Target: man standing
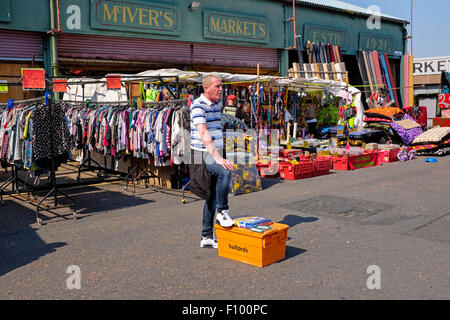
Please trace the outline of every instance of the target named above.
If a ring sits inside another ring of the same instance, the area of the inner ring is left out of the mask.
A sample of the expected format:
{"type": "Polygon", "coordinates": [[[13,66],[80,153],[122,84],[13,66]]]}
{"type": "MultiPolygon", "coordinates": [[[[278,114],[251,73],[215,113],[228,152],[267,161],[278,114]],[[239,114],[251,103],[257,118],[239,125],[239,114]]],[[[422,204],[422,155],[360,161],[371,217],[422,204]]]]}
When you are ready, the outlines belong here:
{"type": "Polygon", "coordinates": [[[233,95],[229,95],[226,100],[227,102],[226,106],[223,109],[223,113],[229,114],[230,115],[234,117],[236,116],[236,109],[237,111],[236,102],[236,97],[233,95]]]}
{"type": "MultiPolygon", "coordinates": [[[[201,247],[210,246],[217,248],[217,241],[214,236],[214,216],[217,208],[216,221],[223,227],[229,227],[233,226],[234,222],[229,215],[228,196],[231,177],[231,172],[234,168],[234,164],[223,158],[224,146],[221,119],[221,100],[223,89],[221,78],[215,75],[207,75],[202,82],[204,92],[199,98],[194,101],[190,107],[191,133],[191,149],[196,153],[201,152],[201,156],[211,177],[211,191],[209,199],[206,201],[203,210],[202,232],[201,247]]],[[[194,161],[200,157],[194,157],[194,161]]]]}
{"type": "Polygon", "coordinates": [[[249,102],[244,102],[242,106],[242,107],[239,108],[236,113],[236,118],[240,119],[241,120],[250,128],[256,127],[255,126],[255,120],[252,121],[251,106],[249,102]]]}

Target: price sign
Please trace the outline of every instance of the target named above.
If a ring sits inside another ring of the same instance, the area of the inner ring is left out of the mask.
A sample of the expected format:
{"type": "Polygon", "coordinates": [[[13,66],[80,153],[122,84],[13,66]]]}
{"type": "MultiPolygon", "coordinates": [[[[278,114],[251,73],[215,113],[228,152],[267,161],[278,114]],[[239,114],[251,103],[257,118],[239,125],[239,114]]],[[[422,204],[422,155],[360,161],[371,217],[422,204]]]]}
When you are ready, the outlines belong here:
{"type": "Polygon", "coordinates": [[[121,88],[121,76],[119,75],[108,75],[106,76],[107,82],[107,89],[110,90],[120,90],[121,88]]]}
{"type": "Polygon", "coordinates": [[[56,92],[67,92],[67,80],[63,79],[54,79],[53,82],[53,91],[56,92]]]}
{"type": "Polygon", "coordinates": [[[8,93],[8,89],[7,80],[0,80],[0,93],[8,93]]]}
{"type": "Polygon", "coordinates": [[[45,70],[42,68],[22,68],[22,75],[23,77],[22,81],[22,85],[24,90],[45,90],[45,70]]]}

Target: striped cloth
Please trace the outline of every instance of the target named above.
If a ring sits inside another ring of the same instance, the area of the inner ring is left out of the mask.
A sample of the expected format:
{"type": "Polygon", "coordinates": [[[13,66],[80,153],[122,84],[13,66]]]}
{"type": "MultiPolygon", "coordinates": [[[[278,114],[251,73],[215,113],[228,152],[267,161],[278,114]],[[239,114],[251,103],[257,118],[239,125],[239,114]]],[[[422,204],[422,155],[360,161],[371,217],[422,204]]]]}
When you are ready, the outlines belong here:
{"type": "Polygon", "coordinates": [[[433,128],[428,130],[423,133],[413,140],[412,144],[414,145],[419,144],[428,144],[439,143],[447,139],[447,136],[450,136],[450,127],[435,127],[433,128]]]}
{"type": "Polygon", "coordinates": [[[195,100],[190,107],[191,137],[191,149],[201,151],[207,151],[201,140],[199,132],[196,125],[205,123],[208,130],[214,142],[215,148],[218,150],[223,149],[224,145],[223,141],[222,122],[221,110],[222,106],[222,102],[212,103],[203,94],[195,100]]]}

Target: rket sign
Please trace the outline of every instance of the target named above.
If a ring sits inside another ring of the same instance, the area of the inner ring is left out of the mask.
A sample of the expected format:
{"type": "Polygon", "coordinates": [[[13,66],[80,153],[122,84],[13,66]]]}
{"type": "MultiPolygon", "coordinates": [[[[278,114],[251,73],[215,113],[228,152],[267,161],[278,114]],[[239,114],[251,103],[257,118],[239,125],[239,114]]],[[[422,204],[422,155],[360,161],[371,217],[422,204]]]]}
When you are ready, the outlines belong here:
{"type": "Polygon", "coordinates": [[[443,71],[450,72],[450,56],[443,56],[445,57],[423,58],[415,58],[413,64],[413,75],[426,75],[439,74],[443,71]]]}

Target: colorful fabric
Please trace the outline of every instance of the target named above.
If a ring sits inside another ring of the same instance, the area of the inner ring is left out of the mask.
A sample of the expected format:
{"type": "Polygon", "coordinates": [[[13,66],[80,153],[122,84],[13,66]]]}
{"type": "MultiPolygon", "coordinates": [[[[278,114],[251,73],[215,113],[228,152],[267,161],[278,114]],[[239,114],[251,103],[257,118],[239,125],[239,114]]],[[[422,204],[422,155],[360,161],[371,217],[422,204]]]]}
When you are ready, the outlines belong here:
{"type": "Polygon", "coordinates": [[[389,119],[374,117],[367,117],[367,116],[363,118],[363,121],[366,122],[389,122],[387,123],[393,122],[391,121],[393,120],[389,119]]]}
{"type": "Polygon", "coordinates": [[[438,98],[438,107],[442,109],[446,109],[450,108],[450,94],[440,94],[438,98]]]}
{"type": "Polygon", "coordinates": [[[247,130],[248,126],[241,120],[235,117],[225,113],[222,113],[221,116],[222,129],[223,131],[228,130],[239,130],[237,129],[247,130]]]}
{"type": "Polygon", "coordinates": [[[373,108],[368,110],[364,112],[365,115],[369,117],[374,117],[391,119],[394,116],[402,115],[404,113],[400,108],[392,107],[379,107],[377,108],[373,108]]]}
{"type": "Polygon", "coordinates": [[[26,120],[28,120],[28,127],[26,135],[24,133],[24,167],[27,169],[31,169],[31,168],[33,164],[33,142],[32,138],[33,134],[33,121],[31,118],[26,120]]]}
{"type": "Polygon", "coordinates": [[[416,145],[419,144],[428,144],[439,143],[447,139],[448,136],[450,136],[450,127],[436,127],[426,131],[420,135],[415,139],[414,140],[412,144],[416,145]]]}
{"type": "Polygon", "coordinates": [[[427,126],[427,108],[423,106],[419,107],[405,107],[405,112],[410,115],[413,119],[415,121],[421,125],[423,130],[426,130],[427,126]]]}
{"type": "MultiPolygon", "coordinates": [[[[411,143],[414,139],[421,135],[423,132],[422,128],[420,126],[411,128],[409,129],[404,128],[402,125],[394,121],[390,123],[391,128],[396,131],[398,135],[402,138],[403,142],[407,145],[411,143]]],[[[406,114],[405,113],[403,120],[407,120],[414,121],[410,115],[406,114]]]]}

